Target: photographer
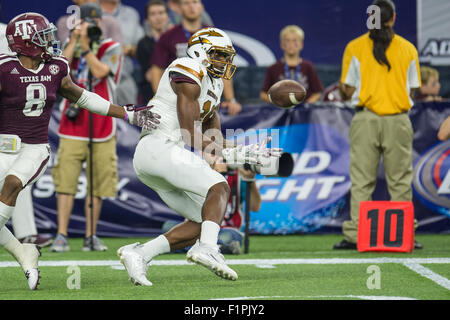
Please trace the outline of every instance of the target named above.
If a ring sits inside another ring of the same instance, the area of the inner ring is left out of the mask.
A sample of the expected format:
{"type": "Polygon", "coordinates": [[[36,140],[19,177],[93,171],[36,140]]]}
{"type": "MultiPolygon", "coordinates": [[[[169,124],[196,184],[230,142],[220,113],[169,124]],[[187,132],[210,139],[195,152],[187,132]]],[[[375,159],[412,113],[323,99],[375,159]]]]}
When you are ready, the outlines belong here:
{"type": "MultiPolygon", "coordinates": [[[[52,174],[57,194],[58,226],[58,232],[50,251],[58,252],[69,251],[69,246],[67,240],[68,225],[78,185],[78,179],[82,170],[83,162],[88,162],[92,150],[93,176],[93,220],[91,216],[90,179],[88,178],[88,189],[85,203],[86,229],[83,250],[104,251],[108,249],[96,235],[96,229],[102,205],[102,197],[115,197],[118,179],[117,168],[116,139],[116,124],[114,118],[93,114],[89,115],[89,111],[65,101],[64,109],[62,113],[59,131],[60,140],[58,154],[58,161],[52,170],[52,174]],[[90,119],[92,115],[92,147],[89,146],[90,134],[90,119]]],[[[81,6],[81,22],[73,29],[62,54],[68,59],[71,69],[72,80],[81,87],[90,89],[105,99],[113,102],[117,83],[119,79],[122,59],[122,53],[120,44],[109,39],[102,39],[101,22],[102,12],[99,6],[93,3],[89,3],[81,6]]],[[[90,173],[89,163],[86,167],[86,178],[90,173]]]]}

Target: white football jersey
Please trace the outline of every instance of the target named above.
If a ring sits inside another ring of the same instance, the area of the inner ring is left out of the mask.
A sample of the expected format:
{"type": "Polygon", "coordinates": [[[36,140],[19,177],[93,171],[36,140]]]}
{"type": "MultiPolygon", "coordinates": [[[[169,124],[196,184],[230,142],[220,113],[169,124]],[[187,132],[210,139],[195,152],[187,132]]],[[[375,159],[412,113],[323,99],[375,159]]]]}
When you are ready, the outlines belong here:
{"type": "MultiPolygon", "coordinates": [[[[161,117],[159,127],[154,131],[163,134],[172,140],[181,140],[180,128],[177,111],[177,96],[171,87],[169,73],[176,72],[188,77],[196,82],[201,87],[201,92],[198,99],[200,110],[200,120],[204,121],[210,118],[219,107],[223,88],[223,82],[221,78],[214,78],[209,75],[206,68],[194,60],[188,57],[175,59],[164,72],[161,79],[155,96],[149,101],[147,105],[153,105],[152,112],[158,113],[161,117]]],[[[142,130],[141,137],[150,133],[146,130],[142,130]]]]}

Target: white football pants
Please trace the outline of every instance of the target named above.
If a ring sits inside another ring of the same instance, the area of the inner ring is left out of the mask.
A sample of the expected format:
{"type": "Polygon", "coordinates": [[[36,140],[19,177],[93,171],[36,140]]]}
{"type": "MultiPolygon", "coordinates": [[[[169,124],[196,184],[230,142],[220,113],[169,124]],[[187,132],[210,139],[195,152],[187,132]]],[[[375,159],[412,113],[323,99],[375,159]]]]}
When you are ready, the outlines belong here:
{"type": "Polygon", "coordinates": [[[136,148],[133,160],[134,169],[139,179],[145,184],[155,191],[167,205],[175,211],[189,220],[200,223],[202,222],[201,210],[205,199],[209,189],[217,183],[226,182],[224,176],[211,168],[207,162],[199,156],[184,148],[184,142],[175,142],[170,140],[161,134],[154,132],[141,138],[136,148]]]}

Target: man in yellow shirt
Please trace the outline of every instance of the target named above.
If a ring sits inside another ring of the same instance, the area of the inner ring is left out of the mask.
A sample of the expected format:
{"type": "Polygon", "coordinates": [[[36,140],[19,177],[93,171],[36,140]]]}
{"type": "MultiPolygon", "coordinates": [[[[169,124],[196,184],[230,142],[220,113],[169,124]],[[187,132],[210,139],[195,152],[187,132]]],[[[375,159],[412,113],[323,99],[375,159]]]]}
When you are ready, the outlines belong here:
{"type": "Polygon", "coordinates": [[[412,201],[412,150],[413,130],[408,113],[413,104],[413,91],[421,85],[419,61],[416,48],[409,41],[394,33],[393,27],[396,16],[394,4],[389,0],[375,0],[372,4],[380,8],[380,28],[375,28],[348,43],[344,53],[340,89],[342,96],[349,99],[355,107],[355,112],[350,129],[350,177],[352,182],[350,210],[351,220],[343,222],[344,240],[334,245],[333,249],[356,249],[359,214],[359,202],[370,201],[376,185],[378,167],[382,156],[388,189],[392,201],[412,201]]]}

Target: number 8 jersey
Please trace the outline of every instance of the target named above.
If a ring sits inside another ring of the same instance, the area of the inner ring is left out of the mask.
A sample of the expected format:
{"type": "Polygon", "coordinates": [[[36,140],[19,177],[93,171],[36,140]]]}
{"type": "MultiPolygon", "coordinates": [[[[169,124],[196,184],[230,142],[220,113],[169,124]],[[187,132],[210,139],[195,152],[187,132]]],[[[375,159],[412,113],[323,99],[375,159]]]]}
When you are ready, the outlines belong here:
{"type": "Polygon", "coordinates": [[[53,57],[46,62],[42,62],[36,70],[28,69],[24,67],[15,55],[7,55],[1,54],[0,59],[0,134],[14,134],[19,136],[23,143],[34,144],[39,144],[48,143],[48,129],[52,108],[56,100],[56,94],[60,87],[63,78],[69,74],[69,67],[66,59],[62,57],[53,57]]]}

